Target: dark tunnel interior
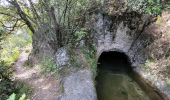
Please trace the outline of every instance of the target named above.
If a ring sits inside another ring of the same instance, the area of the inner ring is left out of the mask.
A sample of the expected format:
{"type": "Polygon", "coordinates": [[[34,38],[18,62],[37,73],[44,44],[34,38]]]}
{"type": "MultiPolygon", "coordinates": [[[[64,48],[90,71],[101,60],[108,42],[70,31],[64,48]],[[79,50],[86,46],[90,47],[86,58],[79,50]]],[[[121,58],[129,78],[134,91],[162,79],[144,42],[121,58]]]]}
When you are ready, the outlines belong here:
{"type": "Polygon", "coordinates": [[[131,65],[129,60],[126,54],[119,52],[113,51],[109,51],[111,52],[103,52],[99,58],[98,61],[98,68],[105,69],[115,72],[130,72],[131,70],[131,65]]]}
{"type": "Polygon", "coordinates": [[[155,89],[146,83],[138,74],[133,71],[131,65],[130,61],[128,57],[125,53],[114,51],[111,51],[107,52],[103,52],[100,56],[98,60],[97,71],[97,75],[95,79],[96,81],[96,86],[97,96],[98,100],[164,100],[162,96],[159,92],[155,92],[155,89]],[[127,99],[130,97],[132,99],[127,99]]]}

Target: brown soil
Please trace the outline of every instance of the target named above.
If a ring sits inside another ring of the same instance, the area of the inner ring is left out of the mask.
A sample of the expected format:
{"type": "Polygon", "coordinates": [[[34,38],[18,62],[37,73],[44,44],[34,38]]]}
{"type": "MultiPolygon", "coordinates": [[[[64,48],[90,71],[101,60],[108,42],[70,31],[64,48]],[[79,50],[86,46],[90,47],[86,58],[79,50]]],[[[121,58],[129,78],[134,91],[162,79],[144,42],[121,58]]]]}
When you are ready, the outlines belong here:
{"type": "Polygon", "coordinates": [[[33,100],[53,100],[58,96],[60,92],[59,93],[60,89],[59,84],[60,83],[58,79],[55,77],[51,75],[43,75],[41,74],[41,70],[40,70],[41,68],[37,66],[31,68],[25,67],[24,68],[24,63],[27,61],[29,53],[26,53],[25,51],[21,53],[20,57],[16,63],[15,63],[14,67],[15,71],[15,75],[14,75],[16,80],[21,81],[25,83],[26,83],[32,87],[32,93],[30,99],[33,100]]]}

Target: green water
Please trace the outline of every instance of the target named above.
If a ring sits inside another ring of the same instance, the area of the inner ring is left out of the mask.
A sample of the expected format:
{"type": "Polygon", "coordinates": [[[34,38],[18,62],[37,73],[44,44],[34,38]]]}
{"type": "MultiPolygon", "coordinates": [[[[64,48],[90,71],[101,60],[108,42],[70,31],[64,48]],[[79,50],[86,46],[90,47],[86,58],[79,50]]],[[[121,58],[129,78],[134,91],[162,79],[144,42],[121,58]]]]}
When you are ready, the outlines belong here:
{"type": "Polygon", "coordinates": [[[98,100],[150,100],[149,98],[136,82],[126,74],[124,73],[117,73],[117,74],[112,72],[108,70],[99,69],[99,72],[97,77],[96,78],[96,86],[98,98],[98,100]]]}

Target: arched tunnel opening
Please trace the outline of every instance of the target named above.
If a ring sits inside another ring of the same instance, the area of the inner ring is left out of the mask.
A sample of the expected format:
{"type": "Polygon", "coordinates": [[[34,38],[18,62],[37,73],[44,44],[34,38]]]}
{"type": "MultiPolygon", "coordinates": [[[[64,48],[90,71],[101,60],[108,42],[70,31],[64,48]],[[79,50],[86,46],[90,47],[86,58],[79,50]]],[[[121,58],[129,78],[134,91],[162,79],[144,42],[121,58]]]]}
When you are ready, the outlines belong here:
{"type": "Polygon", "coordinates": [[[131,64],[129,58],[123,53],[115,51],[111,51],[109,52],[103,52],[99,58],[98,61],[98,68],[105,69],[109,70],[116,73],[130,73],[132,71],[131,66],[131,64]]]}
{"type": "Polygon", "coordinates": [[[97,69],[96,84],[96,88],[98,100],[150,100],[150,99],[139,85],[134,81],[132,77],[130,77],[133,70],[132,69],[131,64],[127,55],[124,53],[119,52],[115,51],[111,51],[109,52],[103,52],[100,56],[98,60],[97,69]]]}

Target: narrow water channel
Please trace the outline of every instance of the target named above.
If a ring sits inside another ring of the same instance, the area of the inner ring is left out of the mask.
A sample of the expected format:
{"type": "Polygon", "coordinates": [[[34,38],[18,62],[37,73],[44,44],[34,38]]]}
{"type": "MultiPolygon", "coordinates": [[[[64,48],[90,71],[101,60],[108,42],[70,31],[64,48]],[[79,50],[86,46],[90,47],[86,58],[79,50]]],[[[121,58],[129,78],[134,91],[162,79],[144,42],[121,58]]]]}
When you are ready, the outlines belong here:
{"type": "Polygon", "coordinates": [[[142,89],[128,74],[131,73],[131,68],[127,58],[125,54],[117,52],[103,52],[98,61],[98,74],[96,78],[96,87],[98,98],[98,100],[150,100],[148,96],[142,89]]]}

